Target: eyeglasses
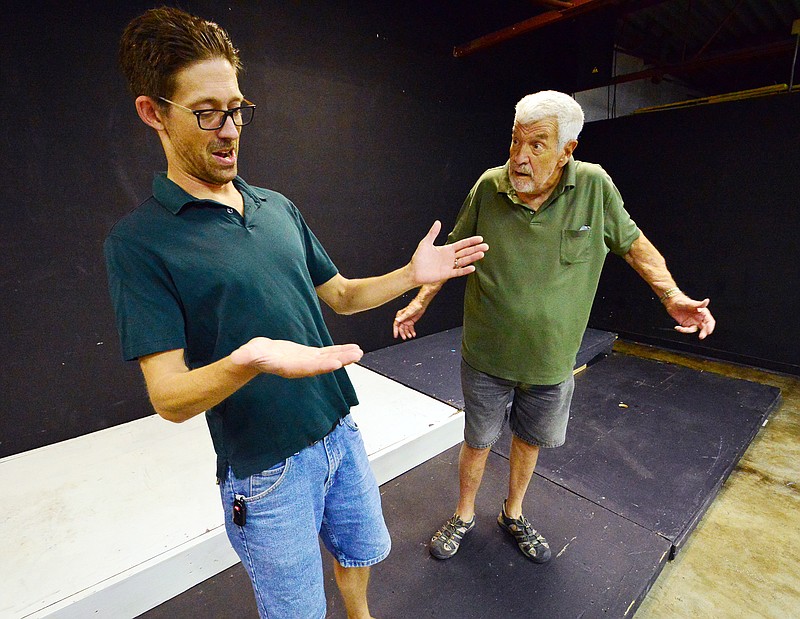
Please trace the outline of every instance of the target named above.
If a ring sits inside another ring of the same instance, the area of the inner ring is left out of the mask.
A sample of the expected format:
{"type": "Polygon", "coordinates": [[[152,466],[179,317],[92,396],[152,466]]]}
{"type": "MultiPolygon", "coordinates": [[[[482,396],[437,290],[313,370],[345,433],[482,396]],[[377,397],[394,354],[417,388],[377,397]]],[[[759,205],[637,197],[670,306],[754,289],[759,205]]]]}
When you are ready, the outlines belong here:
{"type": "Polygon", "coordinates": [[[158,97],[160,100],[192,113],[196,116],[199,128],[208,131],[220,130],[230,116],[235,126],[244,126],[250,123],[253,119],[256,106],[248,101],[244,100],[245,105],[225,110],[207,109],[209,110],[193,110],[187,107],[169,100],[163,97],[158,97]]]}

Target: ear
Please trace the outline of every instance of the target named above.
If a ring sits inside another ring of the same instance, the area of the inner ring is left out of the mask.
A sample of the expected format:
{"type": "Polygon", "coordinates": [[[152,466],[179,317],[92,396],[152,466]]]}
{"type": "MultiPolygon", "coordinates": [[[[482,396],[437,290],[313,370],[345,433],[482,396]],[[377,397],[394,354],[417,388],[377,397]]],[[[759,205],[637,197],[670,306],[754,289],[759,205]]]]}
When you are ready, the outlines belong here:
{"type": "Polygon", "coordinates": [[[163,131],[165,128],[161,118],[162,114],[154,100],[150,97],[142,95],[136,98],[135,103],[137,112],[141,120],[146,124],[158,131],[163,131]]]}
{"type": "Polygon", "coordinates": [[[563,167],[568,161],[578,144],[577,140],[570,140],[564,147],[562,155],[559,159],[559,166],[563,167]]]}

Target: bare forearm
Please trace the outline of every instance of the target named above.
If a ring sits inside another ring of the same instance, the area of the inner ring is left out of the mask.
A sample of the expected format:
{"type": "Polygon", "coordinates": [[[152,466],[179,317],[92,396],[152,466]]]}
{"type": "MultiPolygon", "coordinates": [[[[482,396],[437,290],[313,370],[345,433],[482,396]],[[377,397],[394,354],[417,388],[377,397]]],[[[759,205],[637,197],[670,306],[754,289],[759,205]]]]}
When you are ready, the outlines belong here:
{"type": "Polygon", "coordinates": [[[340,314],[353,314],[378,307],[412,289],[417,285],[412,278],[410,264],[382,276],[354,279],[340,278],[325,284],[317,289],[321,296],[332,309],[340,314]]]}
{"type": "Polygon", "coordinates": [[[441,227],[441,223],[436,221],[427,234],[418,245],[409,263],[403,267],[385,275],[367,278],[349,280],[338,274],[325,283],[316,288],[319,297],[338,313],[350,314],[370,309],[381,305],[414,288],[428,284],[444,281],[453,277],[465,276],[475,271],[473,263],[483,258],[488,246],[480,236],[475,236],[442,246],[435,246],[433,242],[441,227]]]}
{"type": "Polygon", "coordinates": [[[426,309],[436,295],[442,288],[445,282],[438,282],[433,284],[429,284],[422,286],[416,296],[415,301],[419,302],[422,308],[426,309]]]}
{"type": "Polygon", "coordinates": [[[639,237],[632,245],[628,253],[623,256],[626,262],[643,278],[660,299],[668,290],[678,288],[667,267],[666,262],[656,247],[641,233],[639,237]]]}
{"type": "Polygon", "coordinates": [[[239,389],[257,375],[258,371],[254,368],[234,364],[226,357],[212,364],[192,370],[185,369],[155,374],[148,379],[147,361],[142,361],[142,368],[146,378],[150,400],[157,413],[166,419],[177,423],[185,421],[205,411],[219,403],[239,389]]]}

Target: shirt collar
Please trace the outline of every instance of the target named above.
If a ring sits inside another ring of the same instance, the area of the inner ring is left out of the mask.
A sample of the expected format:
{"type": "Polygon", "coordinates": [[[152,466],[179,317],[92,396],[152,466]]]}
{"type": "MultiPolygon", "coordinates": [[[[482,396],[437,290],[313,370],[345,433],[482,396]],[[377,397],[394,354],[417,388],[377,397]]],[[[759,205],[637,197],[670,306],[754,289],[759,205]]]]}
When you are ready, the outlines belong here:
{"type": "MultiPolygon", "coordinates": [[[[214,200],[204,199],[197,199],[167,177],[165,172],[155,174],[152,186],[153,195],[159,203],[172,213],[177,215],[186,205],[204,203],[215,205],[220,204],[214,200]]],[[[233,185],[239,190],[246,202],[250,199],[257,207],[261,200],[254,190],[240,176],[233,178],[233,185]]]]}

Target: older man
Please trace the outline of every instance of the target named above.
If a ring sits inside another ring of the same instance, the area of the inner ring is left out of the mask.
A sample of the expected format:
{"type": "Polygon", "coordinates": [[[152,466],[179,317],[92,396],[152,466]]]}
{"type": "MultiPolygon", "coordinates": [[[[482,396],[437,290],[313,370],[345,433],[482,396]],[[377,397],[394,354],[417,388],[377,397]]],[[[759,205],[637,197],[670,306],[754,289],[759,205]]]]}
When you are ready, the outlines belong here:
{"type": "Polygon", "coordinates": [[[333,556],[335,574],[349,618],[369,618],[366,593],[370,566],[386,557],[391,543],[381,512],[380,497],[359,432],[348,412],[357,398],[343,366],[361,358],[357,345],[334,346],[323,320],[319,298],[341,314],[370,309],[425,283],[470,273],[487,248],[477,237],[439,248],[432,244],[440,226],[437,221],[406,266],[379,277],[349,280],[340,274],[294,205],[279,193],[249,185],[236,174],[241,130],[254,118],[255,106],[245,99],[238,86],[239,55],[220,26],[175,9],[165,8],[145,12],[128,25],[121,39],[120,60],[140,118],[159,138],[167,159],[167,172],[155,177],[152,196],[114,226],[105,243],[110,285],[125,357],[139,361],[154,409],[167,420],[180,422],[205,411],[217,455],[217,475],[228,535],[252,581],[260,616],[320,619],[326,611],[319,537],[333,556]]]}
{"type": "MultiPolygon", "coordinates": [[[[459,461],[460,494],[455,513],[433,536],[428,550],[438,560],[454,557],[465,535],[475,526],[474,505],[490,448],[500,437],[508,401],[513,393],[509,422],[512,433],[508,493],[498,517],[498,524],[514,538],[525,557],[540,564],[552,555],[547,542],[522,513],[522,505],[541,447],[556,447],[564,444],[574,383],[572,369],[587,323],[605,257],[609,251],[622,256],[647,282],[679,325],[674,328],[683,333],[699,332],[701,340],[713,331],[715,322],[708,308],[709,300],[694,301],[680,291],[669,272],[662,256],[632,221],[611,178],[599,166],[572,158],[583,123],[583,113],[576,101],[561,92],[545,91],[526,96],[517,103],[508,162],[483,174],[467,196],[449,238],[449,242],[479,233],[493,249],[468,278],[464,306],[461,378],[465,404],[465,433],[459,461]]],[[[414,300],[395,315],[394,334],[405,339],[416,336],[415,325],[443,284],[424,285],[414,300]]]]}

